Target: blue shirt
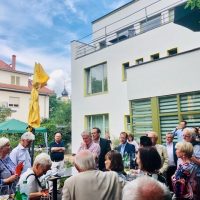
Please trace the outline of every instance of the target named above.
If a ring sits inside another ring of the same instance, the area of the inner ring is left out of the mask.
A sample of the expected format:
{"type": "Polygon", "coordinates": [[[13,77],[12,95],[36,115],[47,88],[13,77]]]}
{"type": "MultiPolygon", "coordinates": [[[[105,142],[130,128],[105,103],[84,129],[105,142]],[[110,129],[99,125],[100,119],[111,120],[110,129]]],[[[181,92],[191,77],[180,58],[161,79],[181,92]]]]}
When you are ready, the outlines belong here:
{"type": "MultiPolygon", "coordinates": [[[[8,156],[4,159],[0,159],[0,185],[3,185],[4,184],[3,179],[6,179],[10,177],[10,176],[15,174],[15,167],[16,167],[14,163],[11,160],[9,156],[8,156]]],[[[14,183],[10,184],[10,189],[14,190],[12,192],[16,191],[15,190],[16,182],[12,182],[14,183]]]]}
{"type": "Polygon", "coordinates": [[[183,140],[183,130],[185,129],[175,129],[173,132],[172,130],[173,136],[177,136],[177,140],[178,142],[182,142],[183,140]]]}
{"type": "Polygon", "coordinates": [[[20,163],[23,162],[24,167],[23,168],[22,173],[27,172],[25,171],[29,168],[31,168],[31,158],[27,148],[23,147],[20,143],[18,146],[14,148],[10,154],[10,158],[12,161],[16,166],[20,163]]]}
{"type": "Polygon", "coordinates": [[[121,147],[120,152],[122,156],[123,157],[126,144],[128,143],[126,142],[125,144],[121,144],[121,147]]]}
{"type": "Polygon", "coordinates": [[[52,152],[51,149],[53,147],[64,147],[64,143],[62,140],[60,143],[56,143],[55,141],[51,143],[50,146],[50,156],[52,161],[58,162],[63,160],[64,158],[64,152],[52,152]]]}

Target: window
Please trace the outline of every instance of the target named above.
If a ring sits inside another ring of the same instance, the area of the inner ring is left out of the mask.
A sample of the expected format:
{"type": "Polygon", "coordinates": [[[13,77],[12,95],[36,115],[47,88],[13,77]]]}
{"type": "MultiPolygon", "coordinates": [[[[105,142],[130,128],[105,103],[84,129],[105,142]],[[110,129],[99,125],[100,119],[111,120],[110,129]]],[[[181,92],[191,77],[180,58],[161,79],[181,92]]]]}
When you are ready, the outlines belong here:
{"type": "Polygon", "coordinates": [[[173,131],[178,124],[181,120],[185,120],[188,122],[187,127],[198,127],[200,123],[200,91],[197,92],[194,92],[182,94],[173,95],[158,97],[154,97],[147,99],[135,100],[131,101],[131,105],[132,121],[132,129],[137,137],[144,134],[146,131],[153,130],[161,134],[161,142],[165,144],[165,136],[167,132],[173,131]],[[156,102],[156,105],[152,103],[152,102],[156,102]]]}
{"type": "Polygon", "coordinates": [[[120,38],[125,38],[123,39],[127,38],[132,37],[135,35],[135,30],[133,26],[132,26],[125,28],[117,32],[117,37],[120,38]]]}
{"type": "Polygon", "coordinates": [[[101,49],[106,47],[106,41],[104,40],[100,42],[99,43],[100,50],[101,49]]]}
{"type": "Polygon", "coordinates": [[[130,115],[125,115],[125,131],[131,132],[129,131],[131,131],[130,122],[130,115]]]}
{"type": "Polygon", "coordinates": [[[101,114],[97,115],[92,115],[86,116],[87,124],[87,129],[90,130],[94,127],[96,127],[100,128],[102,135],[103,137],[105,133],[105,132],[109,131],[109,119],[108,114],[101,114]]]}
{"type": "Polygon", "coordinates": [[[153,29],[160,26],[161,24],[161,16],[160,14],[152,17],[150,17],[145,20],[141,22],[141,32],[145,32],[149,30],[153,29]]]}
{"type": "Polygon", "coordinates": [[[9,107],[15,107],[15,108],[19,107],[19,97],[9,97],[9,107]]]}
{"type": "Polygon", "coordinates": [[[174,20],[174,9],[170,9],[172,10],[169,10],[169,22],[173,22],[174,20]]]}
{"type": "Polygon", "coordinates": [[[159,53],[155,54],[154,54],[150,56],[150,57],[152,61],[160,59],[159,58],[159,53]]]}
{"type": "Polygon", "coordinates": [[[122,79],[123,81],[127,80],[127,70],[125,69],[129,68],[129,62],[125,63],[123,63],[122,66],[122,79]]]}
{"type": "Polygon", "coordinates": [[[143,58],[142,58],[135,60],[136,64],[140,64],[143,63],[143,58]]]}
{"type": "Polygon", "coordinates": [[[168,52],[168,56],[176,55],[177,53],[177,48],[174,48],[167,51],[168,52]]]}
{"type": "Polygon", "coordinates": [[[18,76],[11,76],[11,84],[16,85],[20,85],[20,77],[18,76]]]}
{"type": "Polygon", "coordinates": [[[117,37],[109,41],[109,42],[113,43],[113,44],[121,41],[131,37],[135,36],[136,33],[135,32],[134,26],[132,25],[130,26],[118,31],[117,33],[117,37]]]}
{"type": "Polygon", "coordinates": [[[141,100],[137,100],[131,101],[131,110],[133,118],[132,117],[133,126],[132,128],[133,132],[137,134],[137,136],[140,136],[145,134],[145,132],[152,130],[152,118],[151,103],[151,99],[145,99],[141,100]]]}
{"type": "Polygon", "coordinates": [[[107,91],[108,91],[107,82],[107,65],[108,64],[104,63],[92,67],[85,70],[86,74],[87,84],[87,94],[91,94],[100,93],[107,91]]]}

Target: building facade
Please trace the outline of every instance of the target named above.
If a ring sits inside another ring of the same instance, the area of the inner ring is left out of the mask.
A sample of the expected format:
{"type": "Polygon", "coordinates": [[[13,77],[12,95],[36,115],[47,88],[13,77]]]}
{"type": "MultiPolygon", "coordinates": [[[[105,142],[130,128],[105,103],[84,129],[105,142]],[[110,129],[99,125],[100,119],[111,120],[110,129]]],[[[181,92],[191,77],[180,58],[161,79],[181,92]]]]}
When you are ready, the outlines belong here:
{"type": "Polygon", "coordinates": [[[121,131],[131,131],[138,137],[147,131],[152,130],[157,131],[160,135],[160,141],[163,135],[175,128],[180,120],[184,119],[188,121],[190,126],[199,126],[200,122],[200,91],[198,81],[200,48],[200,32],[195,32],[173,23],[175,7],[187,1],[183,0],[182,1],[172,0],[168,1],[162,0],[158,1],[154,0],[139,0],[132,1],[108,14],[92,22],[93,33],[91,34],[92,41],[73,41],[71,45],[72,49],[72,151],[75,153],[81,140],[80,134],[85,129],[89,130],[96,125],[102,129],[102,136],[108,130],[112,138],[118,137],[121,131]]]}
{"type": "MultiPolygon", "coordinates": [[[[3,107],[7,107],[11,108],[12,112],[10,118],[13,118],[26,122],[28,121],[29,105],[30,99],[30,95],[32,87],[30,78],[32,74],[31,73],[23,72],[16,70],[16,57],[14,54],[12,57],[12,64],[9,65],[4,62],[0,60],[0,106],[3,107]]],[[[39,97],[40,113],[41,119],[44,118],[49,118],[49,95],[55,94],[53,93],[55,92],[45,87],[39,91],[39,97]]]]}

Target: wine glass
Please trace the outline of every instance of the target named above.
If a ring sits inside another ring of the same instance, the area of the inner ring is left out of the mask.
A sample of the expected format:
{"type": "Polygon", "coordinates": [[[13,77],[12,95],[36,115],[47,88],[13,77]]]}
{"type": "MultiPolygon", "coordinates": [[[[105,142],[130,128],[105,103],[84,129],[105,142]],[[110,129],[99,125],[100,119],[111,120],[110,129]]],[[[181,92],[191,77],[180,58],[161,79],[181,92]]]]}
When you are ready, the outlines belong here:
{"type": "Polygon", "coordinates": [[[41,195],[40,200],[51,200],[52,199],[50,194],[45,195],[47,196],[42,196],[41,195]]]}
{"type": "Polygon", "coordinates": [[[0,186],[0,200],[8,200],[9,198],[10,193],[9,186],[10,185],[4,185],[0,186]]]}

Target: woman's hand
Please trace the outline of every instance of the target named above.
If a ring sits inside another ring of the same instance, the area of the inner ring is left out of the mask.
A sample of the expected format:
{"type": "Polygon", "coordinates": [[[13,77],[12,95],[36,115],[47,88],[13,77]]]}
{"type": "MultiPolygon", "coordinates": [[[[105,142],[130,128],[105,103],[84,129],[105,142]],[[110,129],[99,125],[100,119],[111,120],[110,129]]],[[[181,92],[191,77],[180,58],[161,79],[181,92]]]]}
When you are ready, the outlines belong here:
{"type": "Polygon", "coordinates": [[[18,175],[16,173],[15,175],[11,175],[9,178],[5,179],[4,178],[4,183],[9,184],[13,182],[18,179],[18,175]]]}

